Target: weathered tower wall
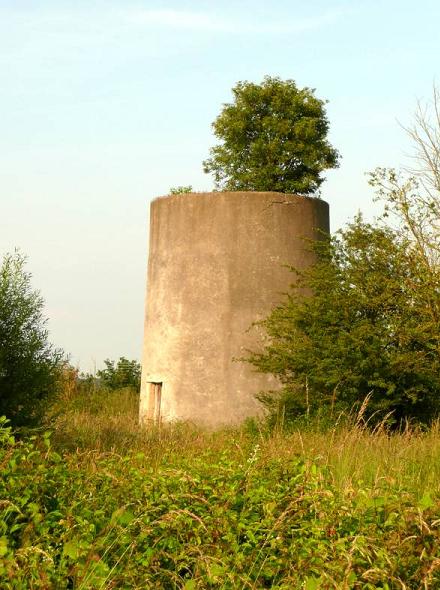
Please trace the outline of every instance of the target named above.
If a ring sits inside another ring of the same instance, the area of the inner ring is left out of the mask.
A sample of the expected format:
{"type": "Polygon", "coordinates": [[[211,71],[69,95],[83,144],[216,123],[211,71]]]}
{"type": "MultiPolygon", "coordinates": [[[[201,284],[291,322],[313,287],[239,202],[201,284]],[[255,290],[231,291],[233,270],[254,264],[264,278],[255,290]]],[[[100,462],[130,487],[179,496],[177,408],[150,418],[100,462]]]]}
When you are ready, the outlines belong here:
{"type": "Polygon", "coordinates": [[[254,372],[248,364],[234,360],[245,354],[246,349],[257,349],[262,340],[261,330],[251,326],[255,321],[264,318],[282,298],[294,277],[285,265],[303,268],[314,261],[306,239],[319,236],[318,230],[329,231],[329,208],[327,203],[318,199],[271,192],[218,192],[183,194],[158,198],[151,203],[150,235],[140,413],[141,419],[190,420],[212,426],[237,422],[259,413],[260,408],[254,397],[258,391],[278,386],[272,377],[254,372]]]}

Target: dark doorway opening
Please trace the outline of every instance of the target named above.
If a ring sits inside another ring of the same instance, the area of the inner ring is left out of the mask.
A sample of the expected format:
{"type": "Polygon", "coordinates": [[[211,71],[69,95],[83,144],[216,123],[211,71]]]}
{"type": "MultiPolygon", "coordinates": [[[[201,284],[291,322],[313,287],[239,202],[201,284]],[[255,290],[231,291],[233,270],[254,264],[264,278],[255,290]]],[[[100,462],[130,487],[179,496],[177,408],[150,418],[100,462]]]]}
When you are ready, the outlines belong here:
{"type": "Polygon", "coordinates": [[[155,422],[159,423],[161,419],[161,412],[162,390],[163,382],[150,382],[148,385],[149,389],[148,394],[148,417],[155,422]]]}

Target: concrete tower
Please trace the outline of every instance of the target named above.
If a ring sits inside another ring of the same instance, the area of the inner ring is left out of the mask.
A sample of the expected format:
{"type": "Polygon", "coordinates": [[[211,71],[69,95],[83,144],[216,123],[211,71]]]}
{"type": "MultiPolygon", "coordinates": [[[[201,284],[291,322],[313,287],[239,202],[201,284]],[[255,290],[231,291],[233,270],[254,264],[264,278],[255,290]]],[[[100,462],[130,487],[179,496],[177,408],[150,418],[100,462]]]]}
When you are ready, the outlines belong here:
{"type": "Polygon", "coordinates": [[[235,359],[243,356],[247,349],[256,350],[261,344],[261,330],[251,324],[265,317],[282,298],[294,277],[285,265],[303,268],[314,261],[305,238],[317,238],[319,230],[329,232],[329,208],[327,203],[318,199],[273,192],[217,192],[183,194],[157,198],[151,204],[149,253],[140,411],[141,420],[190,420],[210,426],[235,423],[259,413],[260,409],[254,397],[258,391],[276,387],[277,383],[272,377],[254,372],[251,366],[235,359]]]}

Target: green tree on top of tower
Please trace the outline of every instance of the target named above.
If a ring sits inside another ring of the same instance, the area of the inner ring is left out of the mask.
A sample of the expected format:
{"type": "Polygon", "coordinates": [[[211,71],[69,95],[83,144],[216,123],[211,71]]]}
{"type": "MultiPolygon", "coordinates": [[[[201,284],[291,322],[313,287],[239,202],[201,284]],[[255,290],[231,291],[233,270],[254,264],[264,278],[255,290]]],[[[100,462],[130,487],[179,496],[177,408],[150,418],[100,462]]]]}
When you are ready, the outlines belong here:
{"type": "Polygon", "coordinates": [[[284,81],[276,77],[266,76],[261,85],[241,80],[232,90],[235,101],[224,105],[222,111],[213,124],[214,133],[221,143],[210,149],[211,157],[204,161],[204,171],[214,175],[216,189],[223,190],[275,191],[305,195],[316,193],[323,181],[322,172],[338,166],[339,155],[327,139],[329,124],[325,111],[325,101],[318,99],[311,88],[298,88],[293,80],[284,81]]]}

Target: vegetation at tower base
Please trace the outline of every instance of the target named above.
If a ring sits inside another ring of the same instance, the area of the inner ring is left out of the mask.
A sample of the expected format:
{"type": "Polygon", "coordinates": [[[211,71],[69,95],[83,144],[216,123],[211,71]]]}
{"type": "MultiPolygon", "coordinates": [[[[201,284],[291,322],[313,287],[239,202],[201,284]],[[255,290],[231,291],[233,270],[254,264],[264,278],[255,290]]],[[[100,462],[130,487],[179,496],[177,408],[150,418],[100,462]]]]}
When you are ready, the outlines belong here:
{"type": "Polygon", "coordinates": [[[44,303],[38,291],[34,291],[31,286],[31,275],[25,269],[25,257],[17,251],[6,255],[0,268],[0,415],[5,414],[15,426],[29,426],[38,424],[46,409],[47,398],[55,392],[63,355],[48,342],[47,320],[43,316],[44,303]]]}
{"type": "Polygon", "coordinates": [[[315,97],[314,90],[307,88],[299,89],[293,80],[283,81],[279,78],[266,76],[261,85],[245,81],[238,83],[233,89],[234,103],[225,104],[222,111],[213,124],[214,133],[221,143],[210,150],[211,156],[204,163],[204,171],[213,173],[217,189],[235,191],[247,190],[256,191],[275,191],[305,195],[316,193],[323,181],[322,172],[338,166],[339,154],[331,145],[327,138],[329,127],[323,101],[315,97]]]}

